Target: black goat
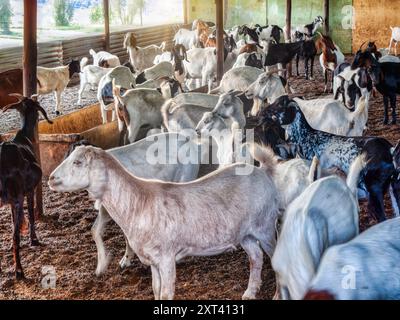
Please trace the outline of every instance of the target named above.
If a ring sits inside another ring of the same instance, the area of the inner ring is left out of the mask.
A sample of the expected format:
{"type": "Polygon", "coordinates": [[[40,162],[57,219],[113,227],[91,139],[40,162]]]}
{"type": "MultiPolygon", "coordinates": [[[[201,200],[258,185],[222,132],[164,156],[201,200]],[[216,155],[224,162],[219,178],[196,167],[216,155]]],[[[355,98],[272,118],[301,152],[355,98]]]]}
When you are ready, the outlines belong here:
{"type": "Polygon", "coordinates": [[[384,124],[389,124],[389,100],[392,110],[392,119],[391,124],[396,124],[397,120],[396,109],[396,98],[397,94],[400,94],[400,63],[388,62],[380,63],[370,51],[364,51],[358,50],[351,67],[353,70],[360,67],[366,68],[371,76],[374,85],[379,92],[383,95],[384,103],[384,124]]]}
{"type": "Polygon", "coordinates": [[[260,54],[253,52],[247,58],[245,62],[245,66],[249,66],[254,67],[259,69],[263,69],[263,63],[262,58],[264,58],[260,54]]]}
{"type": "Polygon", "coordinates": [[[259,44],[259,36],[257,32],[257,28],[249,28],[249,27],[245,25],[239,27],[238,32],[239,35],[248,36],[256,45],[262,49],[264,48],[259,44]]]}
{"type": "Polygon", "coordinates": [[[302,42],[295,43],[289,43],[269,44],[268,52],[265,59],[264,66],[272,66],[277,64],[281,64],[285,66],[287,64],[291,62],[296,55],[301,53],[301,50],[303,46],[302,42]]]}
{"type": "Polygon", "coordinates": [[[38,117],[38,111],[40,111],[48,122],[52,123],[48,118],[45,110],[41,107],[37,101],[37,96],[33,96],[29,98],[24,97],[19,94],[13,94],[18,100],[18,102],[5,106],[3,110],[15,109],[20,112],[23,126],[11,141],[0,143],[0,205],[4,205],[9,204],[11,207],[13,223],[13,255],[15,267],[15,275],[17,279],[25,278],[21,264],[19,251],[20,241],[20,233],[24,220],[24,214],[23,207],[25,196],[27,199],[28,217],[29,217],[31,245],[35,246],[39,245],[35,230],[34,197],[35,188],[41,183],[42,171],[35,155],[32,143],[34,140],[34,130],[38,117]]]}
{"type": "Polygon", "coordinates": [[[315,57],[317,53],[317,49],[313,40],[307,40],[305,41],[300,41],[301,45],[300,50],[297,54],[296,57],[296,64],[297,76],[299,76],[299,63],[300,57],[304,59],[305,69],[305,79],[308,80],[309,78],[309,61],[311,61],[311,75],[310,79],[313,80],[313,73],[314,63],[315,57]]]}
{"type": "MultiPolygon", "coordinates": [[[[351,164],[358,155],[362,154],[366,154],[367,158],[367,164],[360,177],[360,187],[369,193],[368,213],[379,222],[385,220],[384,195],[387,191],[390,184],[394,192],[399,200],[399,190],[395,190],[394,185],[394,178],[396,171],[393,163],[392,146],[387,140],[377,137],[347,137],[334,135],[313,129],[308,123],[298,104],[287,96],[282,96],[269,106],[262,111],[260,122],[266,122],[273,121],[281,125],[285,125],[288,142],[296,144],[300,148],[302,157],[309,160],[316,156],[320,159],[321,165],[327,169],[331,167],[336,167],[344,172],[348,172],[351,164]]],[[[393,207],[399,206],[399,202],[393,203],[393,207]]]]}

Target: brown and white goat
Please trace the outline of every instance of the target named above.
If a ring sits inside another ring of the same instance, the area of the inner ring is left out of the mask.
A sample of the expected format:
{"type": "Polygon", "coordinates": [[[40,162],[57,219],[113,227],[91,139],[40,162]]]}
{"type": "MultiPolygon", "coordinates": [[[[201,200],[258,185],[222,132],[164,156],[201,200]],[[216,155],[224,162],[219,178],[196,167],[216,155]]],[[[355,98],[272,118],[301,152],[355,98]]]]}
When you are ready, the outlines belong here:
{"type": "Polygon", "coordinates": [[[37,91],[40,95],[55,92],[56,103],[55,110],[56,114],[59,115],[62,104],[61,96],[63,92],[67,86],[72,76],[76,73],[80,73],[80,62],[77,60],[73,60],[65,66],[50,68],[37,66],[37,91]]]}
{"type": "Polygon", "coordinates": [[[316,41],[315,45],[318,51],[322,51],[322,54],[320,56],[320,64],[323,70],[324,75],[325,79],[325,87],[324,91],[328,92],[329,83],[331,83],[331,90],[333,90],[333,83],[334,71],[337,67],[339,65],[344,62],[344,56],[337,45],[333,41],[330,37],[326,35],[322,35],[319,31],[320,38],[316,41]],[[331,79],[329,79],[329,72],[331,75],[331,79]]]}

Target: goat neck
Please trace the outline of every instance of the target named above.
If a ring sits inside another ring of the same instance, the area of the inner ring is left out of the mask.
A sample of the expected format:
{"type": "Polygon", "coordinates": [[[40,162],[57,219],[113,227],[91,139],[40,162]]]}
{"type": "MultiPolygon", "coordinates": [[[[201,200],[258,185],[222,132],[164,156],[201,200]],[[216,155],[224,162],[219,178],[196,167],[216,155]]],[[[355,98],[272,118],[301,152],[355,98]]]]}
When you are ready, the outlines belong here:
{"type": "Polygon", "coordinates": [[[131,221],[138,218],[143,208],[147,203],[151,192],[140,179],[132,175],[123,168],[121,164],[114,159],[111,155],[104,153],[96,159],[96,169],[93,175],[95,181],[91,181],[87,191],[97,200],[100,200],[102,204],[107,210],[112,218],[121,228],[125,234],[129,234],[128,228],[133,225],[131,221]]]}

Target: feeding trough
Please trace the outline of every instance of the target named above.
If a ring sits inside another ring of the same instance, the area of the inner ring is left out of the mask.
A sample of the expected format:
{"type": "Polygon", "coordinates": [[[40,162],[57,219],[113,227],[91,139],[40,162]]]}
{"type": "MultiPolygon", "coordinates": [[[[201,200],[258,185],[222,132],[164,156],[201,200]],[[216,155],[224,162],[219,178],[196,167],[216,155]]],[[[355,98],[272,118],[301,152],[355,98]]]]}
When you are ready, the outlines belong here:
{"type": "MultiPolygon", "coordinates": [[[[119,145],[119,133],[116,120],[103,125],[98,103],[85,108],[57,118],[53,120],[53,125],[43,121],[39,122],[39,143],[42,162],[41,163],[44,176],[49,176],[52,171],[61,163],[65,155],[71,144],[83,139],[87,140],[92,144],[104,149],[108,149],[119,145]]],[[[0,141],[8,140],[15,135],[15,131],[0,136],[0,141]]],[[[111,117],[111,113],[107,116],[111,117]]]]}

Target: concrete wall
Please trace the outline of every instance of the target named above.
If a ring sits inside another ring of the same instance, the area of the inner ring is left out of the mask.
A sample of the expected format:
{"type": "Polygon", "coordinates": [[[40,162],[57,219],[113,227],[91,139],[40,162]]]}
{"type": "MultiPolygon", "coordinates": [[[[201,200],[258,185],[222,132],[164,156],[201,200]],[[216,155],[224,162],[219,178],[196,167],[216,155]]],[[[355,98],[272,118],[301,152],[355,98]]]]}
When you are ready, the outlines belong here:
{"type": "Polygon", "coordinates": [[[373,41],[376,40],[378,48],[385,48],[389,46],[391,33],[390,26],[400,26],[400,19],[399,15],[400,9],[400,1],[396,0],[354,0],[353,3],[355,10],[355,28],[353,34],[353,52],[357,51],[361,44],[365,41],[369,40],[373,41]]]}

